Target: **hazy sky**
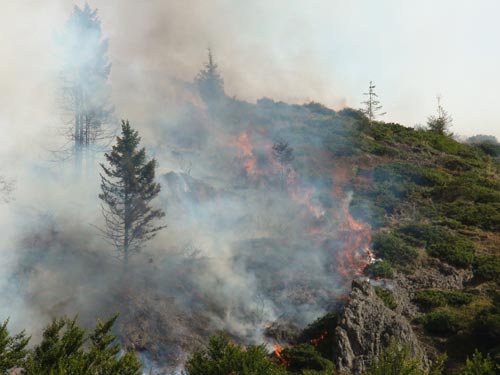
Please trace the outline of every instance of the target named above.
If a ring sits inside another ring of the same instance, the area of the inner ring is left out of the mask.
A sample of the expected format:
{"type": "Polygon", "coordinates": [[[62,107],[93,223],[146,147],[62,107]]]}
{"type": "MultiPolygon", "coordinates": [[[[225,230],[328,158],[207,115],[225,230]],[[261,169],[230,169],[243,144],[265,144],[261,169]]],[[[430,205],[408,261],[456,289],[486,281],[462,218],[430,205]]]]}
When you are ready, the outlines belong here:
{"type": "MultiPolygon", "coordinates": [[[[374,82],[387,115],[383,119],[411,126],[424,121],[435,110],[436,94],[442,94],[444,106],[454,117],[453,132],[466,135],[481,133],[500,135],[500,117],[498,101],[500,89],[500,2],[495,0],[426,0],[422,1],[382,0],[149,0],[92,0],[88,4],[98,8],[105,34],[110,40],[110,58],[113,63],[112,78],[114,98],[120,116],[140,121],[150,107],[147,101],[158,100],[168,88],[168,77],[191,80],[205,59],[207,45],[212,47],[226,82],[226,92],[243,99],[254,100],[263,96],[292,102],[319,101],[336,109],[344,106],[359,107],[370,80],[374,82]]],[[[67,0],[3,0],[0,20],[0,142],[3,161],[8,162],[7,150],[21,147],[31,151],[38,135],[57,125],[58,119],[54,114],[57,65],[53,50],[53,35],[64,23],[76,2],[67,0]]]]}

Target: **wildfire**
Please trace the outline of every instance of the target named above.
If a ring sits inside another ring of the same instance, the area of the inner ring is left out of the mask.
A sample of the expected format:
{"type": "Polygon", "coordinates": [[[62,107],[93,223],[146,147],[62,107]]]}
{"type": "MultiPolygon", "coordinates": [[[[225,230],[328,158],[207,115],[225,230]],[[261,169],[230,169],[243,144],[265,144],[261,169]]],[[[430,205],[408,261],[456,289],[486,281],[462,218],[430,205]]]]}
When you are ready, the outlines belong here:
{"type": "Polygon", "coordinates": [[[325,330],[318,338],[312,339],[310,341],[311,344],[316,347],[316,346],[328,336],[328,331],[325,330]]]}
{"type": "Polygon", "coordinates": [[[249,133],[245,131],[239,135],[232,143],[239,151],[241,156],[244,161],[244,168],[247,175],[255,174],[257,161],[254,153],[254,146],[251,140],[249,133]]]}
{"type": "Polygon", "coordinates": [[[370,251],[371,237],[370,227],[367,224],[358,222],[353,218],[349,210],[350,196],[342,201],[341,213],[345,220],[341,229],[341,238],[343,242],[343,248],[338,252],[337,259],[337,269],[340,274],[345,277],[351,277],[361,275],[365,267],[374,260],[374,254],[370,251]]]}
{"type": "Polygon", "coordinates": [[[299,186],[293,186],[289,188],[289,194],[295,201],[301,205],[305,206],[312,215],[317,219],[319,219],[325,215],[324,209],[319,205],[313,203],[312,198],[315,192],[314,187],[306,188],[302,188],[299,186]]]}
{"type": "Polygon", "coordinates": [[[282,353],[284,349],[284,347],[278,344],[277,343],[274,347],[274,354],[279,361],[285,366],[288,366],[288,361],[283,357],[282,353]]]}

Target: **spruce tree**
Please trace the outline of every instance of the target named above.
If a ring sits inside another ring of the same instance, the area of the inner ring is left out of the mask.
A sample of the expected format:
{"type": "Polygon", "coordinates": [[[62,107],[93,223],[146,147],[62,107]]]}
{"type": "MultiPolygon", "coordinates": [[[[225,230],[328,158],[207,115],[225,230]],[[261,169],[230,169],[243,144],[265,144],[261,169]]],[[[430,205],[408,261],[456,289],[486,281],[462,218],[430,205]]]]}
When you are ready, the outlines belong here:
{"type": "Polygon", "coordinates": [[[63,33],[57,37],[61,62],[59,95],[63,121],[67,129],[65,135],[71,142],[72,147],[66,151],[74,158],[76,172],[80,173],[84,161],[88,170],[89,169],[97,145],[109,137],[106,131],[106,127],[112,121],[113,107],[110,102],[110,86],[108,80],[111,68],[107,55],[108,41],[103,38],[100,20],[95,9],[91,9],[87,3],[83,8],[76,6],[66,24],[63,33]]]}
{"type": "Polygon", "coordinates": [[[154,181],[156,164],[156,159],[146,160],[146,153],[144,148],[139,149],[140,138],[138,132],[132,129],[128,121],[122,121],[122,133],[116,140],[111,152],[104,154],[109,166],[102,164],[101,187],[102,192],[99,196],[103,203],[101,207],[106,224],[106,228],[102,230],[106,238],[112,242],[118,251],[119,256],[123,261],[126,269],[131,254],[138,251],[146,241],[154,237],[165,226],[155,226],[152,222],[166,215],[162,210],[153,208],[150,204],[160,191],[160,185],[154,181]]]}
{"type": "Polygon", "coordinates": [[[7,328],[8,320],[1,324],[0,325],[0,373],[5,374],[9,370],[16,368],[21,368],[24,366],[27,353],[27,346],[30,338],[26,336],[24,332],[11,336],[7,328]]]}
{"type": "Polygon", "coordinates": [[[83,329],[79,327],[75,319],[62,318],[53,320],[44,330],[42,340],[30,353],[23,369],[23,374],[30,375],[67,375],[71,374],[86,375],[140,375],[141,364],[136,355],[129,352],[122,352],[111,331],[117,317],[113,318],[105,322],[99,321],[94,331],[89,334],[83,329]]]}
{"type": "Polygon", "coordinates": [[[449,129],[452,125],[453,119],[444,108],[441,103],[441,96],[437,95],[437,115],[435,115],[428,117],[427,124],[429,130],[436,133],[444,135],[452,135],[449,133],[449,129]]]}
{"type": "Polygon", "coordinates": [[[196,84],[201,97],[208,105],[213,104],[219,101],[225,97],[224,87],[224,83],[222,78],[218,70],[218,67],[214,60],[211,50],[209,48],[208,53],[208,62],[204,64],[204,68],[200,71],[195,79],[196,84]]]}

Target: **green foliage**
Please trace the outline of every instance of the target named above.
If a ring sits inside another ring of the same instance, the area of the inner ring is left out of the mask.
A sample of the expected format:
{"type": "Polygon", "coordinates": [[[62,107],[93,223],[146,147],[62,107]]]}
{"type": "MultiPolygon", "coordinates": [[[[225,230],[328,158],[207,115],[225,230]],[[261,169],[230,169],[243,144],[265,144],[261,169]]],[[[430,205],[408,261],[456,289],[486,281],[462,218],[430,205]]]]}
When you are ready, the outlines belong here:
{"type": "Polygon", "coordinates": [[[325,358],[310,344],[301,344],[289,348],[285,348],[282,352],[282,355],[286,362],[288,370],[293,373],[299,373],[305,370],[323,371],[331,374],[334,370],[334,366],[332,362],[325,358]]]}
{"type": "Polygon", "coordinates": [[[0,373],[6,373],[10,369],[16,367],[23,367],[27,352],[26,347],[29,341],[29,338],[25,336],[24,331],[18,334],[13,336],[10,335],[7,329],[8,320],[0,325],[0,373]]]}
{"type": "Polygon", "coordinates": [[[402,239],[395,234],[390,232],[385,233],[380,233],[374,236],[372,244],[375,254],[391,264],[405,266],[414,264],[418,256],[417,250],[410,246],[402,239]]]}
{"type": "Polygon", "coordinates": [[[116,318],[115,317],[106,322],[99,322],[94,331],[88,336],[77,324],[75,319],[64,319],[55,320],[44,330],[42,342],[34,348],[28,357],[25,367],[25,375],[51,375],[55,374],[68,375],[72,374],[91,375],[105,374],[110,375],[140,375],[141,365],[135,354],[127,353],[121,356],[119,355],[120,349],[119,345],[114,344],[115,338],[110,332],[116,318]]]}
{"type": "Polygon", "coordinates": [[[442,232],[443,236],[438,240],[432,243],[426,248],[429,255],[436,257],[452,265],[465,268],[471,265],[474,259],[474,255],[475,251],[473,242],[464,237],[455,236],[451,234],[442,232]]]}
{"type": "Polygon", "coordinates": [[[393,278],[394,274],[394,270],[390,263],[388,261],[382,260],[381,261],[377,261],[374,263],[370,264],[365,268],[364,272],[368,275],[375,278],[393,278]]]}
{"type": "Polygon", "coordinates": [[[496,291],[492,293],[492,306],[488,307],[481,311],[475,316],[473,324],[473,334],[481,347],[485,350],[490,350],[500,359],[500,292],[496,291]]]}
{"type": "Polygon", "coordinates": [[[270,358],[264,346],[252,346],[245,348],[231,342],[225,333],[211,337],[207,348],[192,353],[185,365],[186,375],[218,375],[223,374],[246,375],[285,375],[286,371],[283,366],[278,364],[270,358]]]}
{"type": "Polygon", "coordinates": [[[500,369],[500,365],[496,364],[492,360],[489,355],[485,357],[480,352],[476,350],[473,355],[471,359],[467,358],[465,367],[462,372],[463,375],[496,375],[500,369]]]}
{"type": "Polygon", "coordinates": [[[397,304],[391,291],[387,289],[379,287],[375,287],[375,291],[377,295],[383,302],[385,306],[392,310],[396,308],[397,304]]]}
{"type": "Polygon", "coordinates": [[[452,265],[465,268],[471,265],[474,259],[475,248],[473,242],[467,238],[462,236],[456,235],[447,229],[440,227],[428,225],[413,224],[400,229],[400,232],[411,237],[415,240],[421,242],[425,247],[429,255],[440,259],[452,265]]]}
{"type": "Polygon", "coordinates": [[[473,268],[474,278],[478,281],[493,281],[500,284],[500,256],[481,255],[476,257],[474,261],[473,268]]]}
{"type": "Polygon", "coordinates": [[[427,375],[420,367],[420,361],[412,356],[408,347],[400,345],[394,342],[392,342],[389,347],[381,352],[378,358],[376,358],[371,368],[365,375],[427,375]]]}
{"type": "Polygon", "coordinates": [[[448,134],[450,125],[452,124],[452,119],[450,115],[445,110],[441,104],[441,99],[438,95],[437,102],[438,100],[437,114],[429,117],[427,121],[427,125],[430,131],[443,135],[448,134]]]}
{"type": "Polygon", "coordinates": [[[422,323],[427,332],[434,335],[448,336],[456,333],[464,327],[464,323],[458,315],[454,312],[450,310],[442,310],[440,311],[435,311],[427,314],[417,319],[417,322],[422,323]]]}
{"type": "Polygon", "coordinates": [[[493,144],[498,144],[498,141],[496,137],[492,135],[488,135],[478,134],[479,135],[472,136],[468,138],[467,138],[466,142],[470,144],[480,144],[484,143],[493,144]]]}
{"type": "Polygon", "coordinates": [[[200,71],[195,79],[195,83],[203,100],[208,104],[214,104],[224,98],[225,98],[224,87],[224,82],[218,70],[218,66],[214,61],[210,48],[208,51],[208,62],[204,64],[204,68],[200,71]]]}
{"type": "Polygon", "coordinates": [[[417,303],[424,308],[429,309],[448,305],[457,307],[469,304],[473,298],[471,294],[458,291],[445,291],[437,289],[427,289],[418,292],[414,300],[417,303]]]}
{"type": "Polygon", "coordinates": [[[154,237],[163,227],[152,225],[153,221],[165,216],[163,210],[153,208],[150,203],[160,193],[160,185],[155,182],[155,173],[156,163],[155,159],[147,160],[145,148],[138,149],[141,139],[137,131],[133,130],[128,121],[122,121],[122,132],[121,137],[117,137],[116,142],[110,153],[104,154],[109,166],[101,165],[103,172],[101,176],[101,193],[98,197],[103,201],[102,212],[107,226],[102,231],[109,241],[113,243],[126,264],[131,253],[139,250],[144,242],[154,237]]]}
{"type": "Polygon", "coordinates": [[[338,313],[329,313],[322,317],[319,318],[304,329],[298,340],[301,343],[309,343],[314,345],[316,350],[325,358],[333,358],[333,353],[335,346],[334,334],[338,323],[338,313]]]}

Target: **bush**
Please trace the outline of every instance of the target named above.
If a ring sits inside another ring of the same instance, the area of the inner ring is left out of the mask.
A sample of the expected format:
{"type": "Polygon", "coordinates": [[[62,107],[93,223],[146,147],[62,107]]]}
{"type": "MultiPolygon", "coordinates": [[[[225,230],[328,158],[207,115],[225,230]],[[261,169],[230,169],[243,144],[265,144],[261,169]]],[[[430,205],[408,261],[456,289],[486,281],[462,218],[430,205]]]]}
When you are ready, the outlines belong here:
{"type": "Polygon", "coordinates": [[[407,245],[404,240],[392,233],[380,233],[373,237],[373,249],[376,255],[392,264],[405,266],[414,264],[418,256],[417,250],[407,245]]]}
{"type": "Polygon", "coordinates": [[[27,347],[29,340],[23,332],[14,336],[10,335],[7,329],[8,320],[0,325],[0,373],[5,374],[11,369],[15,367],[24,367],[24,364],[27,353],[26,347],[27,347]]]}
{"type": "Polygon", "coordinates": [[[377,295],[383,302],[385,306],[392,310],[396,308],[397,304],[391,291],[380,287],[375,287],[375,291],[377,295]]]}
{"type": "Polygon", "coordinates": [[[414,299],[414,301],[418,304],[425,309],[429,309],[444,306],[446,305],[446,299],[441,290],[427,289],[429,290],[419,291],[414,299]]]}
{"type": "Polygon", "coordinates": [[[378,278],[393,278],[394,274],[394,270],[389,262],[384,260],[381,260],[369,265],[365,268],[364,272],[371,277],[378,278]]]}
{"type": "Polygon", "coordinates": [[[116,343],[115,338],[111,333],[116,317],[104,322],[99,321],[93,332],[87,336],[84,330],[78,326],[75,319],[70,320],[66,318],[55,320],[44,330],[42,342],[34,348],[28,357],[23,373],[27,375],[79,374],[85,369],[85,374],[92,375],[102,374],[115,375],[141,375],[141,364],[135,353],[121,353],[121,348],[116,343]]]}
{"type": "Polygon", "coordinates": [[[474,259],[474,255],[475,251],[473,242],[465,238],[443,233],[443,237],[439,240],[429,245],[426,249],[429,255],[436,257],[450,264],[458,267],[465,268],[471,265],[474,259]]]}
{"type": "Polygon", "coordinates": [[[421,242],[426,248],[427,253],[432,256],[440,259],[452,265],[463,268],[470,266],[474,259],[475,248],[474,243],[465,237],[456,235],[444,228],[425,225],[414,224],[400,229],[401,233],[412,237],[417,241],[421,242]]]}
{"type": "Polygon", "coordinates": [[[330,313],[313,322],[304,329],[298,340],[301,343],[313,344],[318,352],[325,358],[333,358],[335,345],[334,338],[335,330],[338,323],[338,317],[337,313],[330,313]]]}
{"type": "Polygon", "coordinates": [[[478,281],[484,282],[485,281],[493,281],[500,284],[500,256],[487,256],[476,256],[473,267],[474,278],[478,281]]]}
{"type": "Polygon", "coordinates": [[[408,347],[399,345],[393,342],[389,347],[382,352],[365,375],[427,375],[420,367],[422,365],[418,359],[413,358],[408,347]]]}
{"type": "Polygon", "coordinates": [[[414,300],[418,304],[424,308],[429,309],[448,305],[457,307],[469,304],[473,298],[471,294],[458,291],[446,291],[435,289],[426,289],[418,292],[414,300]]]}
{"type": "Polygon", "coordinates": [[[459,317],[454,313],[450,311],[435,311],[427,314],[416,320],[421,323],[422,323],[425,329],[431,334],[447,336],[457,333],[463,327],[463,323],[459,317]]]}
{"type": "Polygon", "coordinates": [[[471,359],[467,358],[465,367],[462,373],[464,375],[493,375],[497,374],[497,370],[500,370],[500,366],[495,364],[489,355],[485,357],[478,351],[476,349],[471,359]]]}
{"type": "Polygon", "coordinates": [[[265,375],[286,375],[286,370],[270,358],[264,346],[252,346],[245,348],[232,343],[224,333],[211,337],[208,345],[205,349],[195,352],[190,356],[185,365],[186,375],[214,375],[227,374],[250,375],[260,374],[265,375]]]}
{"type": "Polygon", "coordinates": [[[311,344],[300,344],[296,346],[288,348],[286,348],[282,351],[282,356],[287,364],[287,369],[292,372],[299,372],[306,370],[323,371],[329,373],[333,373],[334,369],[333,363],[329,360],[321,356],[321,355],[311,344]]]}

